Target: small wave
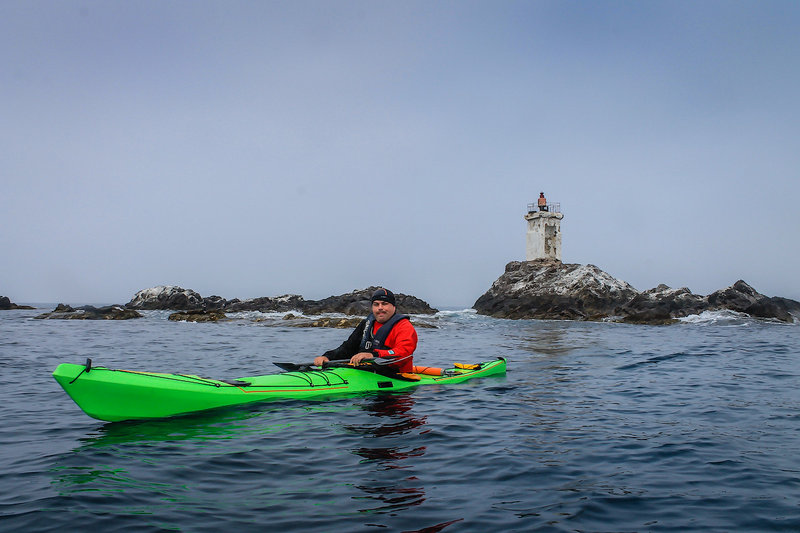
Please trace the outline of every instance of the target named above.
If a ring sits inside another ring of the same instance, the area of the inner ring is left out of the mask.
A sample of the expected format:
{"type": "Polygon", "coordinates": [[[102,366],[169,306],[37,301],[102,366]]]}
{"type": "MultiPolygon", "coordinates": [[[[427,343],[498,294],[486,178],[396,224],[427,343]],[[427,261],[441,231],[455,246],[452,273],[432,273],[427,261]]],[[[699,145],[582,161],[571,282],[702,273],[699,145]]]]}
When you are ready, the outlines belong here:
{"type": "Polygon", "coordinates": [[[681,323],[694,324],[722,325],[731,326],[748,326],[752,324],[754,319],[749,314],[728,310],[721,310],[717,311],[704,311],[699,314],[686,316],[678,319],[681,323]]]}
{"type": "Polygon", "coordinates": [[[139,313],[143,315],[143,317],[150,319],[160,319],[167,320],[170,315],[176,311],[172,310],[138,310],[139,313]]]}
{"type": "Polygon", "coordinates": [[[681,323],[707,325],[719,325],[729,327],[742,327],[751,326],[755,323],[759,322],[783,325],[800,325],[800,320],[796,317],[792,315],[793,321],[789,323],[777,319],[767,318],[757,318],[745,313],[728,310],[718,310],[716,311],[705,311],[699,314],[686,316],[678,319],[681,323]]]}
{"type": "Polygon", "coordinates": [[[236,319],[244,319],[257,321],[262,320],[277,320],[282,319],[288,315],[292,315],[297,318],[308,318],[300,310],[284,311],[274,311],[264,312],[255,310],[253,311],[230,311],[225,313],[229,318],[236,319]]]}
{"type": "Polygon", "coordinates": [[[473,325],[477,323],[496,321],[496,319],[479,314],[475,309],[470,308],[466,309],[448,309],[438,311],[433,317],[433,319],[444,325],[464,326],[469,324],[473,325]]]}
{"type": "Polygon", "coordinates": [[[440,317],[465,316],[477,316],[477,310],[470,308],[465,309],[457,310],[440,310],[434,315],[440,317]]]}
{"type": "Polygon", "coordinates": [[[676,352],[669,354],[654,356],[645,360],[635,362],[617,367],[618,370],[630,370],[645,365],[656,364],[678,358],[684,357],[691,354],[683,352],[676,352]]]}

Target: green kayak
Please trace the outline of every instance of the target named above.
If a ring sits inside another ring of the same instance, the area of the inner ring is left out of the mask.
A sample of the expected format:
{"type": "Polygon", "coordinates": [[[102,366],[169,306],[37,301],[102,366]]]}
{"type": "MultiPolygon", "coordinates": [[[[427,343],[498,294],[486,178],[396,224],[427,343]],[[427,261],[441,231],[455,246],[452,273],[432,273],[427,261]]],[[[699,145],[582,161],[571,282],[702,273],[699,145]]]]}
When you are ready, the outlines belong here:
{"type": "Polygon", "coordinates": [[[289,371],[268,375],[239,378],[235,380],[217,380],[193,375],[145,372],[94,367],[89,359],[85,365],[63,363],[52,373],[55,379],[86,414],[100,420],[115,421],[169,417],[215,408],[271,400],[308,399],[380,391],[398,391],[421,385],[459,383],[474,378],[506,373],[506,359],[500,358],[488,362],[466,365],[456,364],[452,369],[436,369],[441,375],[411,374],[400,374],[387,367],[375,364],[357,367],[334,365],[321,369],[312,366],[287,363],[275,363],[289,371]]]}

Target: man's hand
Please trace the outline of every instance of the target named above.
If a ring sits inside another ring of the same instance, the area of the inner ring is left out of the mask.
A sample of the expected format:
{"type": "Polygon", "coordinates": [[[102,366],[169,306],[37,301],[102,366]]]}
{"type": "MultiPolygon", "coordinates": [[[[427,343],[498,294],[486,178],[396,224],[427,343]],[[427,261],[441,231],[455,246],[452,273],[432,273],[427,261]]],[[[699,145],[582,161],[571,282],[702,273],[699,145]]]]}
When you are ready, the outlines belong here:
{"type": "Polygon", "coordinates": [[[316,366],[323,366],[325,362],[326,363],[330,361],[328,358],[324,356],[319,356],[314,359],[313,364],[316,366]]]}
{"type": "Polygon", "coordinates": [[[358,353],[351,358],[350,363],[355,366],[359,364],[366,359],[372,359],[373,355],[368,352],[362,352],[358,353]]]}

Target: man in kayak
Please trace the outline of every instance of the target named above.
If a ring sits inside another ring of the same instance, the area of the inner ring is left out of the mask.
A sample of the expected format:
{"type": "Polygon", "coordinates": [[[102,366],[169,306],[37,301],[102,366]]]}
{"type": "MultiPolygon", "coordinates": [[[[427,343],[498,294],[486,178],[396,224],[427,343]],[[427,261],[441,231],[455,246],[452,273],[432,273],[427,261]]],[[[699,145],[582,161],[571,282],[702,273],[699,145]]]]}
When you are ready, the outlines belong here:
{"type": "Polygon", "coordinates": [[[347,339],[338,347],[314,359],[314,364],[320,366],[329,361],[349,359],[351,364],[357,365],[366,359],[377,357],[394,360],[391,366],[402,372],[413,372],[412,355],[416,348],[418,339],[416,331],[407,316],[396,313],[394,293],[381,287],[374,292],[371,298],[371,314],[359,324],[347,339]]]}

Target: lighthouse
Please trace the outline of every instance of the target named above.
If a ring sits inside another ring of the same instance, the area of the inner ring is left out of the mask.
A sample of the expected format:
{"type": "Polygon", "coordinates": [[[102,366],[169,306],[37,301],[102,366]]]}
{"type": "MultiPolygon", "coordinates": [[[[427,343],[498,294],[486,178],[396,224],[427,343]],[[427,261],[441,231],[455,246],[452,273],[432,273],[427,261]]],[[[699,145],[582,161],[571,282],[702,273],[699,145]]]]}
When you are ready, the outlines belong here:
{"type": "Polygon", "coordinates": [[[548,203],[542,191],[536,204],[528,204],[528,210],[524,218],[527,222],[526,249],[526,260],[530,261],[538,259],[552,259],[561,261],[561,238],[560,223],[563,218],[560,207],[560,203],[548,203]]]}

